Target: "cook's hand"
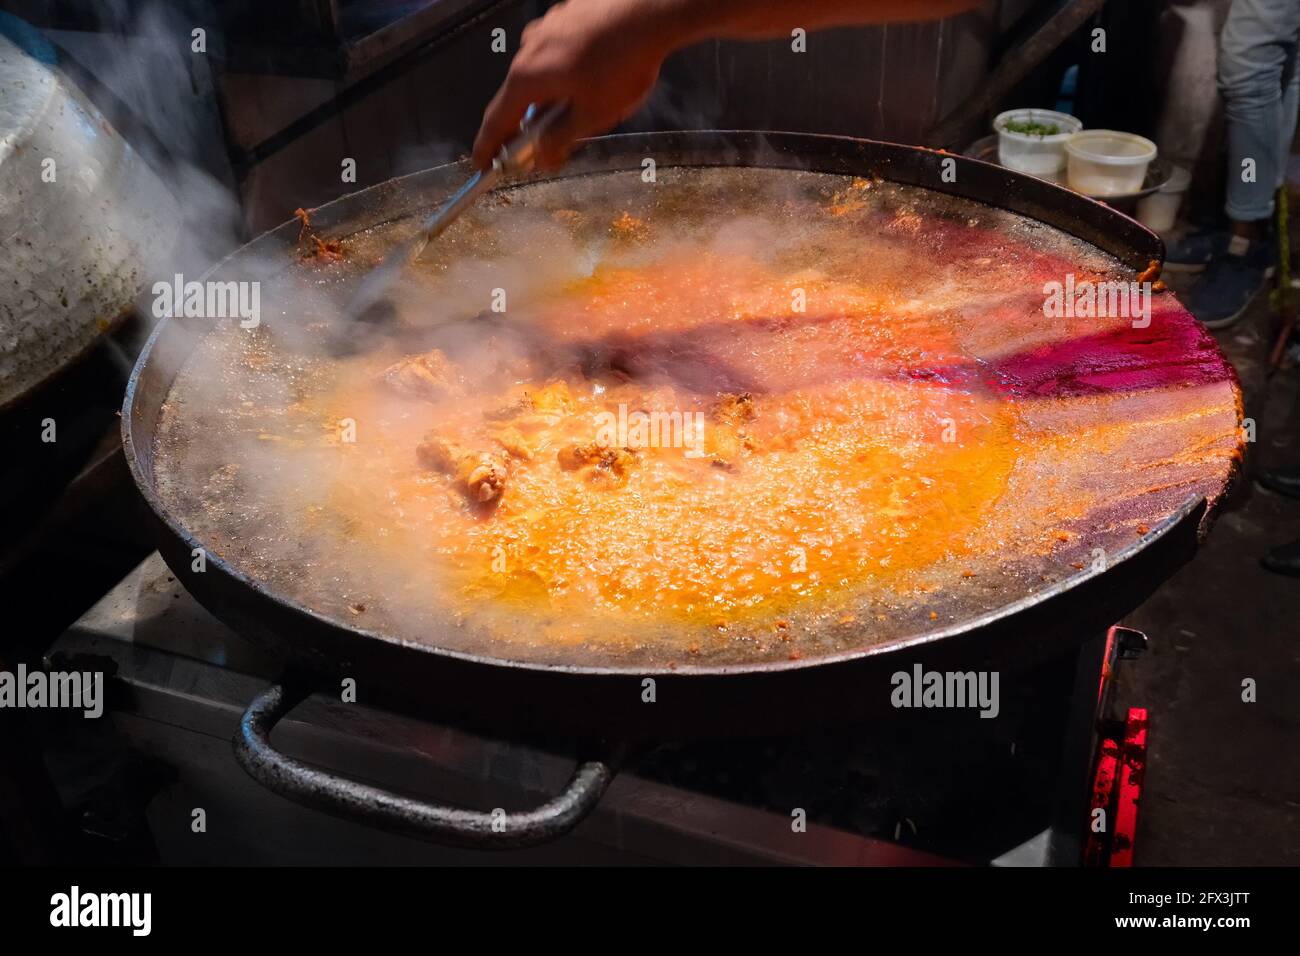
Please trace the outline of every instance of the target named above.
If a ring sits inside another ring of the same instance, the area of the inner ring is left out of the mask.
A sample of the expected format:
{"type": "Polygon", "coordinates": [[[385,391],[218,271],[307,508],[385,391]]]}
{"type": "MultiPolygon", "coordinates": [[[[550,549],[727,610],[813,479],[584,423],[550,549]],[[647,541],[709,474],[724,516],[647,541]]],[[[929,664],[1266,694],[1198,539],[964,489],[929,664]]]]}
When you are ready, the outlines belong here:
{"type": "Polygon", "coordinates": [[[566,0],[526,27],[505,81],[487,108],[474,145],[473,160],[477,168],[487,168],[500,147],[514,135],[530,102],[542,106],[563,101],[569,105],[565,116],[546,133],[539,144],[538,164],[542,169],[560,166],[578,138],[603,133],[633,114],[650,94],[662,63],[672,46],[648,12],[653,5],[635,0],[566,0]]]}
{"type": "Polygon", "coordinates": [[[978,0],[696,0],[566,0],[526,27],[504,84],[488,106],[474,145],[473,158],[479,168],[486,169],[501,146],[513,136],[530,102],[542,107],[567,101],[567,116],[541,138],[537,165],[552,169],[562,163],[577,138],[604,132],[635,112],[649,95],[664,59],[674,50],[709,37],[753,39],[789,36],[791,28],[817,29],[845,25],[935,19],[973,8],[978,0]]]}

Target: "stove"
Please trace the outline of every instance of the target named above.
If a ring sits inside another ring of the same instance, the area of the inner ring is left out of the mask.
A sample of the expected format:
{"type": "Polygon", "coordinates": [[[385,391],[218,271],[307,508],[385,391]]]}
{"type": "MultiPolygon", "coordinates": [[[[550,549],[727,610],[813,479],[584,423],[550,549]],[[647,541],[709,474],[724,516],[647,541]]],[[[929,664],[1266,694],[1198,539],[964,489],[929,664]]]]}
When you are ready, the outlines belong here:
{"type": "MultiPolygon", "coordinates": [[[[1113,711],[1108,676],[1135,645],[1134,635],[1117,629],[1050,663],[1002,680],[1000,718],[983,721],[974,710],[906,711],[877,724],[774,739],[658,743],[633,750],[592,814],[567,836],[529,850],[491,851],[443,847],[302,807],[263,788],[238,767],[230,744],[242,711],[280,672],[275,661],[201,608],[154,552],[54,642],[44,657],[50,670],[103,670],[110,678],[106,717],[97,721],[64,714],[45,757],[60,800],[96,857],[177,864],[376,864],[493,863],[939,865],[952,864],[1075,865],[1082,861],[1093,770],[1107,712],[1113,711]]],[[[474,808],[522,808],[562,788],[575,763],[564,740],[541,746],[486,737],[367,706],[363,691],[355,704],[316,693],[279,724],[273,738],[277,748],[309,764],[408,795],[474,808]]]]}

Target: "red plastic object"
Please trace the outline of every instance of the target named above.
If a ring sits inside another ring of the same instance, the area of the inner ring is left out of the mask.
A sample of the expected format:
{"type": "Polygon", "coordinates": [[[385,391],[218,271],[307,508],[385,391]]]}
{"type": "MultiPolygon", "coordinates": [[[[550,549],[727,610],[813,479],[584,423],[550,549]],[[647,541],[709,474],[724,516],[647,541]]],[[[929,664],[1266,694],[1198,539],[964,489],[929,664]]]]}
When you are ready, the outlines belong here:
{"type": "Polygon", "coordinates": [[[1120,753],[1120,774],[1114,821],[1114,829],[1109,866],[1114,867],[1132,867],[1138,808],[1146,762],[1146,746],[1148,715],[1146,708],[1130,708],[1127,716],[1124,745],[1120,753]]]}
{"type": "Polygon", "coordinates": [[[1088,821],[1089,830],[1084,852],[1084,866],[1096,867],[1105,866],[1108,844],[1107,837],[1112,827],[1110,817],[1112,812],[1111,801],[1119,766],[1120,748],[1114,739],[1107,737],[1102,740],[1095,774],[1088,821]],[[1099,808],[1104,809],[1107,815],[1105,831],[1097,832],[1092,829],[1094,811],[1099,808]]]}

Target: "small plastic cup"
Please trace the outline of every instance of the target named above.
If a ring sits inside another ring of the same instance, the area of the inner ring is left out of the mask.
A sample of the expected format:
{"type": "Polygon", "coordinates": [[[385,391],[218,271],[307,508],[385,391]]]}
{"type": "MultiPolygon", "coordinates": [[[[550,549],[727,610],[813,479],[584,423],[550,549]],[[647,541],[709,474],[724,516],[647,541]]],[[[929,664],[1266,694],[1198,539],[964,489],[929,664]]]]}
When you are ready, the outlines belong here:
{"type": "Polygon", "coordinates": [[[1142,199],[1137,206],[1137,219],[1153,231],[1164,233],[1171,231],[1176,223],[1177,215],[1183,199],[1190,186],[1192,176],[1190,171],[1184,167],[1174,166],[1171,172],[1170,179],[1155,193],[1142,199]]]}
{"type": "Polygon", "coordinates": [[[1043,178],[1061,180],[1067,165],[1066,142],[1083,127],[1081,121],[1072,115],[1045,109],[1028,108],[1006,111],[996,117],[993,125],[999,139],[998,149],[999,163],[1008,168],[1043,178]],[[1057,126],[1059,133],[1039,135],[1012,131],[1005,128],[1008,122],[1033,123],[1057,126]]]}
{"type": "Polygon", "coordinates": [[[1157,147],[1153,142],[1135,134],[1110,130],[1087,130],[1075,134],[1065,146],[1068,157],[1068,184],[1072,189],[1090,196],[1102,197],[1134,194],[1141,190],[1149,164],[1157,156],[1157,147]]]}

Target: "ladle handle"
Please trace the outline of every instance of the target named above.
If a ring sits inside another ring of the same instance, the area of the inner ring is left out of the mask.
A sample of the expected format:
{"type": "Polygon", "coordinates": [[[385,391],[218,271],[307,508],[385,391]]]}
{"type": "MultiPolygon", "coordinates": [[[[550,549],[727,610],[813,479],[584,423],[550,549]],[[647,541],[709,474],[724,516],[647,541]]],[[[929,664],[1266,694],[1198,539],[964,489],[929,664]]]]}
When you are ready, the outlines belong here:
{"type": "Polygon", "coordinates": [[[478,171],[454,194],[426,220],[421,234],[411,241],[408,249],[401,254],[400,258],[403,265],[418,256],[427,244],[438,236],[482,195],[492,189],[503,179],[526,175],[535,168],[538,148],[542,137],[567,113],[568,105],[562,103],[549,106],[539,111],[536,104],[530,105],[520,126],[520,133],[504,145],[487,170],[478,171]]]}
{"type": "Polygon", "coordinates": [[[523,176],[535,169],[538,148],[542,139],[568,113],[569,105],[565,101],[541,107],[534,103],[530,105],[520,125],[520,133],[503,145],[493,162],[493,170],[504,176],[523,176]]]}

